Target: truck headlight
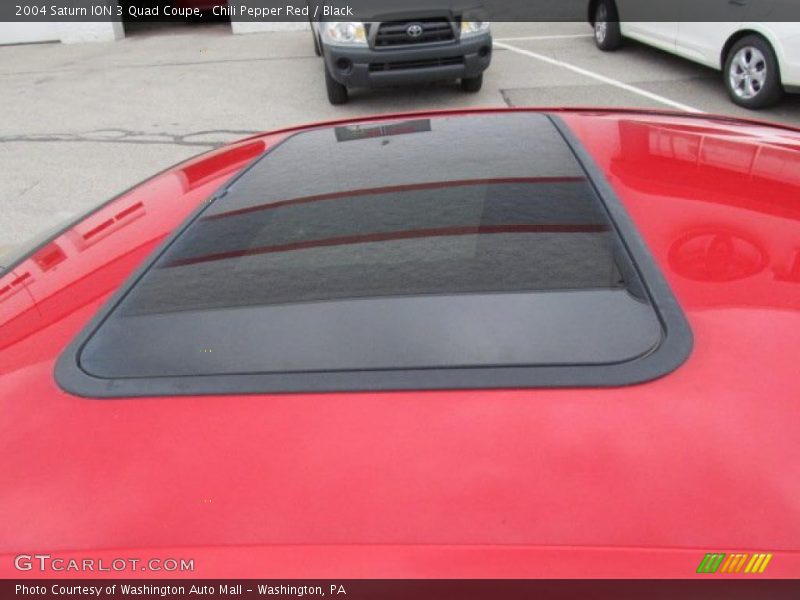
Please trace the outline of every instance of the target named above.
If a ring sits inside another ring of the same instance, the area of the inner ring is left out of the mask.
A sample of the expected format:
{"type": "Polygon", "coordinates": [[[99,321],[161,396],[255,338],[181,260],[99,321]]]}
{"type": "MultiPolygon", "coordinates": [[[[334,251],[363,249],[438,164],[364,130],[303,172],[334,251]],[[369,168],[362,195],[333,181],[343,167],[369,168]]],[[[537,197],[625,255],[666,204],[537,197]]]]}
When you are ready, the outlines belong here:
{"type": "Polygon", "coordinates": [[[366,32],[363,23],[359,22],[320,22],[320,28],[323,42],[332,45],[363,46],[367,46],[366,32]]]}
{"type": "Polygon", "coordinates": [[[490,22],[486,21],[461,21],[461,38],[477,35],[489,31],[490,26],[490,22]]]}

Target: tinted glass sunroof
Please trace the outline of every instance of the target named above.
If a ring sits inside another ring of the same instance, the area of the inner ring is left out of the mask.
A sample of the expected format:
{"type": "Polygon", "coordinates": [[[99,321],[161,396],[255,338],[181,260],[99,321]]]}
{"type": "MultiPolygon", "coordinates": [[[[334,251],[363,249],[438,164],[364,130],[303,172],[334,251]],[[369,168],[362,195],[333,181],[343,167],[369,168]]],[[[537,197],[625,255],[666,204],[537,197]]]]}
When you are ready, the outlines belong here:
{"type": "Polygon", "coordinates": [[[267,204],[251,212],[220,212],[199,218],[133,292],[121,311],[126,314],[150,314],[171,311],[385,296],[538,290],[601,289],[626,287],[614,258],[614,234],[582,177],[566,177],[537,180],[531,178],[489,183],[480,180],[433,183],[408,189],[382,188],[349,190],[343,194],[294,203],[267,204]]]}
{"type": "Polygon", "coordinates": [[[507,113],[316,129],[294,135],[263,157],[198,214],[109,309],[105,319],[84,336],[78,358],[83,379],[113,380],[133,394],[192,393],[459,387],[503,387],[521,385],[596,385],[615,383],[607,377],[622,364],[640,362],[662,346],[667,334],[664,322],[603,199],[557,127],[543,114],[507,113]]]}

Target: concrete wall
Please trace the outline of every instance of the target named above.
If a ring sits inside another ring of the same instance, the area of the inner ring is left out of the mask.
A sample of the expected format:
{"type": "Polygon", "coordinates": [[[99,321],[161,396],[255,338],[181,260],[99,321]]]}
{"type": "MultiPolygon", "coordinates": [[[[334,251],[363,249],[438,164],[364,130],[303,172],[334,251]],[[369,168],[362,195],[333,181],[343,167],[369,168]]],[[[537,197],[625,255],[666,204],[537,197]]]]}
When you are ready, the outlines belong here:
{"type": "Polygon", "coordinates": [[[12,44],[36,42],[59,41],[58,23],[48,22],[0,22],[0,44],[12,44]]]}
{"type": "Polygon", "coordinates": [[[118,40],[124,38],[124,28],[122,22],[74,22],[72,23],[58,23],[59,38],[61,42],[66,43],[99,42],[108,42],[118,40]]]}
{"type": "MultiPolygon", "coordinates": [[[[112,22],[35,22],[11,23],[0,23],[0,44],[9,44],[54,41],[60,41],[64,43],[109,42],[125,38],[123,23],[110,21],[112,22]]],[[[290,31],[307,30],[310,25],[306,22],[274,22],[240,21],[232,20],[231,25],[233,34],[240,34],[277,31],[290,31]]],[[[98,4],[103,3],[116,9],[118,4],[117,0],[98,0],[98,4]]],[[[231,4],[235,4],[235,0],[231,0],[231,4]]]]}
{"type": "MultiPolygon", "coordinates": [[[[117,40],[124,37],[124,30],[122,22],[5,22],[0,24],[0,44],[11,44],[56,41],[67,43],[94,42],[105,42],[117,40]]],[[[98,5],[104,4],[111,7],[116,12],[118,4],[116,0],[97,0],[98,5]]]]}
{"type": "Polygon", "coordinates": [[[7,44],[34,43],[38,42],[59,41],[66,43],[97,42],[108,42],[124,38],[124,29],[122,23],[118,22],[24,22],[18,23],[2,22],[0,26],[0,45],[7,44]]]}
{"type": "Polygon", "coordinates": [[[278,31],[295,31],[309,29],[310,25],[306,22],[273,22],[239,21],[231,21],[232,33],[239,34],[278,31]]]}

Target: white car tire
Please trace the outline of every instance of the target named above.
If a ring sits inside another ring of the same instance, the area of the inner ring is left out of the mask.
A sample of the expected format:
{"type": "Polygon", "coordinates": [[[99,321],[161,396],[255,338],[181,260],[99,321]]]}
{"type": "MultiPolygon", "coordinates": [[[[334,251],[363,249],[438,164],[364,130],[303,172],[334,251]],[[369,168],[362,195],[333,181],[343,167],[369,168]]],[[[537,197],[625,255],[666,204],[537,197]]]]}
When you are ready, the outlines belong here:
{"type": "Polygon", "coordinates": [[[594,8],[593,18],[594,38],[596,46],[603,51],[612,51],[618,49],[622,44],[622,37],[620,27],[618,14],[615,3],[611,0],[599,0],[594,8]]]}
{"type": "Polygon", "coordinates": [[[741,106],[751,109],[765,108],[776,104],[783,94],[778,63],[775,53],[770,44],[759,35],[747,35],[736,42],[729,51],[726,57],[723,73],[726,87],[733,102],[741,106]]]}

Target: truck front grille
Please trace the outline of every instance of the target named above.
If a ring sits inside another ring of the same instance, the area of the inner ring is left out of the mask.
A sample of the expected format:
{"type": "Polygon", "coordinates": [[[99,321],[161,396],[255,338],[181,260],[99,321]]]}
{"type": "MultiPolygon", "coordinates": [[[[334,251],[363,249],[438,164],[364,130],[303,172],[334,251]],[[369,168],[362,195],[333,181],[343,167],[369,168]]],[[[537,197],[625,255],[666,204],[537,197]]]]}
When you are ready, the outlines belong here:
{"type": "Polygon", "coordinates": [[[411,45],[424,43],[454,41],[455,37],[452,24],[445,18],[420,21],[393,21],[380,23],[375,38],[375,47],[379,48],[403,45],[411,45]],[[408,32],[411,27],[411,33],[408,32]]]}
{"type": "Polygon", "coordinates": [[[459,65],[464,63],[464,56],[456,56],[450,57],[416,60],[373,63],[369,63],[369,72],[375,72],[399,70],[433,67],[459,65]]]}

